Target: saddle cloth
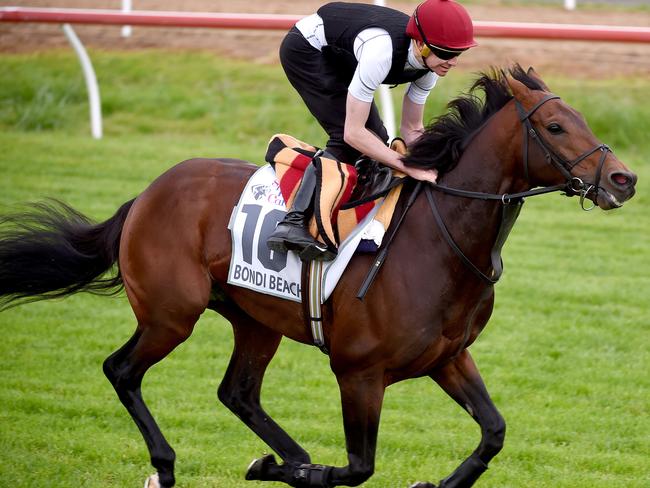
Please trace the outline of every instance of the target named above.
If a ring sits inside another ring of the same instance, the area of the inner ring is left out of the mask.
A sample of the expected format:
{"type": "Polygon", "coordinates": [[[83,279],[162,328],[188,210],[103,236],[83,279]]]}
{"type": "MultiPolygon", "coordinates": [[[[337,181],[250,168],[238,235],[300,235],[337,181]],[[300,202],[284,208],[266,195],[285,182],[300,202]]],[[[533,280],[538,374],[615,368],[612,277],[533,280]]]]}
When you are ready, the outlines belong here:
{"type": "MultiPolygon", "coordinates": [[[[232,256],[229,270],[228,283],[299,302],[302,298],[301,283],[301,262],[297,254],[290,252],[286,254],[273,253],[265,243],[290,206],[305,169],[312,161],[316,148],[285,134],[278,134],[271,139],[266,157],[273,164],[263,166],[253,174],[241,195],[238,204],[233,210],[228,227],[232,237],[232,256]]],[[[317,167],[320,189],[316,192],[319,197],[310,226],[312,235],[328,245],[334,245],[338,250],[337,259],[322,264],[322,302],[326,301],[334,289],[344,270],[357,249],[376,251],[390,222],[401,190],[401,185],[393,188],[387,196],[356,207],[344,210],[338,210],[351,196],[357,176],[355,167],[322,156],[317,167]]]]}
{"type": "MultiPolygon", "coordinates": [[[[269,165],[265,165],[256,171],[248,182],[237,205],[233,210],[228,227],[232,238],[232,254],[227,283],[298,302],[302,301],[301,278],[301,260],[295,252],[283,253],[275,253],[267,247],[266,241],[286,213],[285,203],[274,169],[269,165]]],[[[364,233],[373,223],[373,219],[384,204],[379,203],[372,208],[339,246],[337,258],[323,264],[321,285],[323,302],[330,296],[347,265],[357,249],[364,233]]]]}

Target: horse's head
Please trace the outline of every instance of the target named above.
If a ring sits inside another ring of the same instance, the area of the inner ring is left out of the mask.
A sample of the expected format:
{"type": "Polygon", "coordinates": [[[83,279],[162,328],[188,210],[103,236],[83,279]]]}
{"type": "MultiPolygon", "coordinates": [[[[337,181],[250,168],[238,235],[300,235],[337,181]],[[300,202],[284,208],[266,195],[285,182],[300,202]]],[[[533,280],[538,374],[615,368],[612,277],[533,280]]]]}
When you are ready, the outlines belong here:
{"type": "Polygon", "coordinates": [[[619,207],[634,195],[637,176],[618,160],[608,147],[596,138],[581,114],[551,93],[546,85],[531,67],[526,74],[518,66],[510,71],[507,81],[514,97],[518,115],[524,127],[524,138],[523,161],[525,176],[533,186],[547,186],[568,183],[570,195],[580,195],[582,200],[589,199],[602,209],[607,210],[619,207]]]}

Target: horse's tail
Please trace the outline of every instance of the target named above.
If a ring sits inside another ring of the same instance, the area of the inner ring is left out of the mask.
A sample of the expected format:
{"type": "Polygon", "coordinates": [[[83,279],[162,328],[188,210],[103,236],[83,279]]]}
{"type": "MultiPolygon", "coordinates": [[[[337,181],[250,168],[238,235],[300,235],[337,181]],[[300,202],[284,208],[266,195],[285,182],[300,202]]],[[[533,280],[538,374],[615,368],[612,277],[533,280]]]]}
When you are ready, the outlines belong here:
{"type": "Polygon", "coordinates": [[[0,217],[0,295],[0,309],[16,304],[50,298],[62,297],[83,291],[99,294],[116,294],[124,287],[119,270],[112,276],[103,276],[117,262],[122,228],[129,210],[134,200],[129,201],[122,205],[113,217],[102,223],[95,224],[82,214],[62,202],[52,200],[45,203],[32,204],[30,209],[22,213],[0,217]]]}

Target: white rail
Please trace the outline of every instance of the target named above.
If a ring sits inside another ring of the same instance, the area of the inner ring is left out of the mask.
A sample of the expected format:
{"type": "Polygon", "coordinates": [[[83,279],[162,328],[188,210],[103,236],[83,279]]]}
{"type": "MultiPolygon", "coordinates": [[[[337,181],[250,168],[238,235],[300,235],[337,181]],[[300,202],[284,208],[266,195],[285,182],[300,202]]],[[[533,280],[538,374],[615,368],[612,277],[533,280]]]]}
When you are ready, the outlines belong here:
{"type": "Polygon", "coordinates": [[[91,127],[92,138],[101,139],[103,135],[100,95],[96,75],[89,57],[84,47],[72,27],[68,24],[63,24],[63,30],[65,34],[76,53],[82,68],[88,93],[89,100],[91,127]]]}
{"type": "MultiPolygon", "coordinates": [[[[123,11],[115,10],[8,7],[0,7],[0,22],[29,22],[46,23],[118,25],[128,27],[132,25],[166,27],[196,27],[211,28],[288,30],[301,17],[294,15],[155,11],[130,11],[131,0],[124,0],[123,11]]],[[[511,38],[646,43],[650,43],[650,27],[601,25],[557,24],[475,21],[474,28],[476,37],[511,38]]],[[[86,80],[91,108],[91,124],[93,137],[102,138],[101,115],[97,82],[89,57],[70,25],[64,29],[79,58],[86,80]]],[[[396,133],[395,120],[391,97],[386,87],[382,86],[379,91],[380,103],[389,136],[393,138],[396,133]]],[[[378,5],[384,4],[384,0],[374,0],[378,5]]],[[[577,0],[564,0],[569,4],[577,0]]]]}

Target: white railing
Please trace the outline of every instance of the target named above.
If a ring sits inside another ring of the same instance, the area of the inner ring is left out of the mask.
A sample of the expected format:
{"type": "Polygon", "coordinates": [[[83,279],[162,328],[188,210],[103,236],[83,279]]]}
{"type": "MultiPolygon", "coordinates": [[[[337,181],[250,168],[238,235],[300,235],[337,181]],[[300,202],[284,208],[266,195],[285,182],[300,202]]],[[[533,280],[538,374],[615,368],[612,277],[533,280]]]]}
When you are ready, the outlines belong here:
{"type": "MultiPolygon", "coordinates": [[[[91,117],[91,129],[94,138],[102,138],[99,90],[92,65],[83,46],[69,24],[92,24],[129,26],[185,27],[288,30],[302,17],[296,15],[224,13],[152,11],[128,11],[124,10],[75,9],[11,7],[0,7],[0,22],[25,22],[66,24],[64,31],[70,40],[82,66],[88,89],[91,117]]],[[[474,21],[474,35],[479,37],[514,38],[650,43],[650,27],[503,22],[474,21]]],[[[392,136],[396,133],[394,113],[390,96],[386,89],[382,88],[379,94],[388,133],[392,136]]],[[[125,0],[129,8],[132,0],[125,0]]]]}

